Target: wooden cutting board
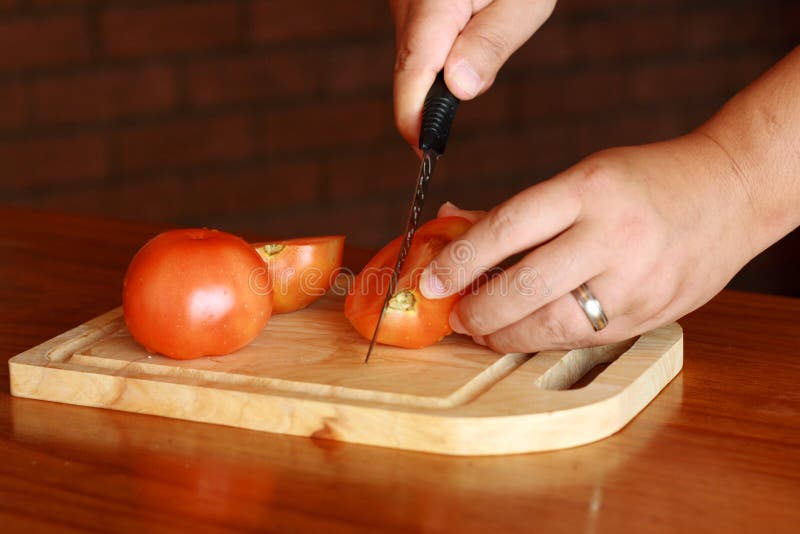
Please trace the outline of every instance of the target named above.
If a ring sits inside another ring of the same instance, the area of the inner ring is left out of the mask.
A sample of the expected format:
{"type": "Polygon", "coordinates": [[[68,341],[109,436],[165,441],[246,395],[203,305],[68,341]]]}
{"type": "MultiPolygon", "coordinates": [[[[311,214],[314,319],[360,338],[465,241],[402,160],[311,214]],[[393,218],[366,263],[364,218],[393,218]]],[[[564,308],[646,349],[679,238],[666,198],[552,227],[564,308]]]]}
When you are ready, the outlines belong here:
{"type": "Polygon", "coordinates": [[[273,432],[456,455],[489,455],[549,450],[580,445],[607,437],[625,426],[678,373],[682,365],[682,329],[674,323],[626,342],[592,349],[499,355],[456,334],[427,349],[409,350],[378,345],[368,365],[362,363],[368,343],[353,330],[342,314],[342,298],[328,295],[303,311],[273,317],[258,338],[246,348],[227,356],[178,361],[149,354],[132,339],[126,328],[120,307],[10,359],[11,393],[16,396],[163,416],[273,432]],[[586,385],[594,367],[611,362],[586,385]]]}

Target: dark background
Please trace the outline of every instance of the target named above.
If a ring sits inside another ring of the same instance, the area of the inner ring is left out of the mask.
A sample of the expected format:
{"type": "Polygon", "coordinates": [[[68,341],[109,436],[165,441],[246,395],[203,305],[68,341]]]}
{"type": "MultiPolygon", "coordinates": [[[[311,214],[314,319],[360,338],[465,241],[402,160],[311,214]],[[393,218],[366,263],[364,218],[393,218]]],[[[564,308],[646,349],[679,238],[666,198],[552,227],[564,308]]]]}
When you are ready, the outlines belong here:
{"type": "MultiPolygon", "coordinates": [[[[417,168],[416,158],[395,131],[392,116],[393,28],[387,3],[382,0],[146,1],[0,0],[0,202],[50,209],[273,235],[345,233],[352,245],[377,247],[401,230],[417,168]]],[[[601,148],[659,140],[685,133],[709,117],[722,103],[800,42],[800,1],[787,0],[561,0],[551,20],[509,61],[489,93],[461,107],[447,156],[438,169],[426,215],[431,218],[438,203],[448,199],[464,207],[487,208],[601,148]]],[[[751,264],[732,284],[736,287],[800,296],[800,238],[797,231],[751,264]]]]}

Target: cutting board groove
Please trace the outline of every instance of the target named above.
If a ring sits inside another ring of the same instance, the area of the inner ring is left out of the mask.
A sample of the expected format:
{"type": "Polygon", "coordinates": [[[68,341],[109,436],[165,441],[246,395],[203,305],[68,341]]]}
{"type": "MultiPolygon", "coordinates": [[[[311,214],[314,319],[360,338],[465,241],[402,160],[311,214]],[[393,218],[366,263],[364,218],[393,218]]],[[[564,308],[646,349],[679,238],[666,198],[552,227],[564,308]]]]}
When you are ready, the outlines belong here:
{"type": "Polygon", "coordinates": [[[350,328],[343,316],[341,298],[330,295],[303,311],[274,317],[261,335],[247,347],[229,356],[178,361],[147,353],[130,338],[119,307],[10,359],[11,391],[16,396],[136,412],[261,430],[449,454],[477,455],[537,451],[578,445],[604,438],[622,428],[678,373],[682,364],[682,331],[677,324],[668,325],[634,339],[607,346],[567,351],[498,355],[458,334],[424,350],[409,350],[379,346],[368,366],[361,362],[367,343],[350,328]],[[568,389],[598,365],[609,364],[587,384],[575,389],[568,389]]]}

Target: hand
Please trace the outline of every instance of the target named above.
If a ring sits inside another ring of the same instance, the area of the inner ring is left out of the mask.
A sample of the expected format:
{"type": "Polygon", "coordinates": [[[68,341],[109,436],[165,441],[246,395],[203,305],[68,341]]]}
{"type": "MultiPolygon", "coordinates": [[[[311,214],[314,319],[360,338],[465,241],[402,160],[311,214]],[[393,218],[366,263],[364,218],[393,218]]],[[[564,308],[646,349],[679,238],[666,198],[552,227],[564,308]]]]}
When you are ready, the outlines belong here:
{"type": "Polygon", "coordinates": [[[501,66],[548,18],[555,4],[555,0],[392,0],[391,5],[396,28],[397,46],[394,82],[395,117],[399,131],[412,147],[417,148],[424,98],[439,71],[444,67],[446,85],[460,100],[469,100],[482,93],[491,86],[501,66]]]}
{"type": "Polygon", "coordinates": [[[421,290],[426,297],[438,298],[461,290],[487,270],[516,253],[531,250],[517,263],[472,291],[458,303],[450,318],[452,328],[501,353],[524,352],[604,344],[632,337],[678,318],[708,301],[757,251],[747,238],[751,214],[745,189],[720,146],[699,132],[681,138],[647,146],[618,148],[597,153],[550,180],[534,185],[488,212],[465,212],[449,204],[442,207],[439,215],[463,215],[476,223],[460,240],[450,243],[423,273],[421,290]],[[597,333],[570,292],[585,282],[603,306],[610,324],[597,333]]]}

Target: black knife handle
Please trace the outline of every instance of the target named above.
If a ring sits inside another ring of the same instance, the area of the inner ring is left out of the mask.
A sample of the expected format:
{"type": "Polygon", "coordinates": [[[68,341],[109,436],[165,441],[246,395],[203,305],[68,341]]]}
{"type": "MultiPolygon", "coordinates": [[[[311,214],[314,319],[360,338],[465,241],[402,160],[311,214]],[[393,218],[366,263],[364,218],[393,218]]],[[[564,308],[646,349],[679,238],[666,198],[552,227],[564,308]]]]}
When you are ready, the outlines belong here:
{"type": "Polygon", "coordinates": [[[444,80],[444,72],[440,71],[427,94],[424,102],[422,122],[419,141],[419,148],[423,150],[433,149],[439,155],[444,153],[449,136],[451,127],[455,114],[460,102],[448,89],[444,80]]]}

